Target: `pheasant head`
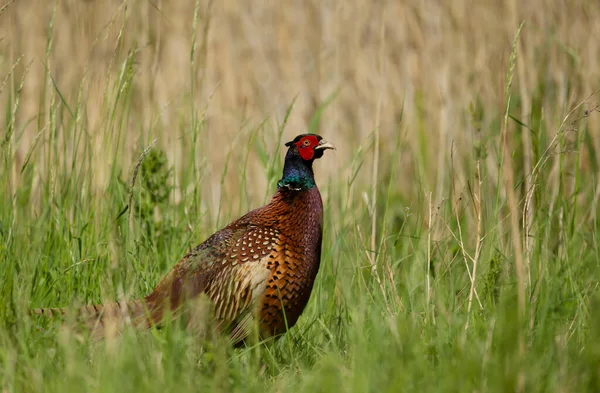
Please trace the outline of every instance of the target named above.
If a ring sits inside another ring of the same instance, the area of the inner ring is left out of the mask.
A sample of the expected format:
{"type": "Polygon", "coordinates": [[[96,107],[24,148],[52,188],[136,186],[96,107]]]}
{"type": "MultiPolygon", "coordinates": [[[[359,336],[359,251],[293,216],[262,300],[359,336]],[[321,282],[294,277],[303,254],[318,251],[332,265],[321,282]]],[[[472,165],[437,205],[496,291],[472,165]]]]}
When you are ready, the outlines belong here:
{"type": "Polygon", "coordinates": [[[312,165],[314,160],[322,157],[325,150],[335,148],[332,144],[325,141],[320,135],[314,134],[301,134],[291,141],[284,144],[288,147],[288,151],[286,155],[282,178],[278,183],[278,188],[285,188],[301,190],[311,189],[316,186],[312,165]]]}

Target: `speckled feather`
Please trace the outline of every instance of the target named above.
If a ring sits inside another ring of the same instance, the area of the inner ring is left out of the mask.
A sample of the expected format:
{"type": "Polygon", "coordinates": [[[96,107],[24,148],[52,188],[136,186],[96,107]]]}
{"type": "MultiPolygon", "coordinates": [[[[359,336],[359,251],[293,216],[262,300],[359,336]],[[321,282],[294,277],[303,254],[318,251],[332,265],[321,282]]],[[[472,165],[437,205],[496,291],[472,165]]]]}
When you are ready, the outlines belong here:
{"type": "MultiPolygon", "coordinates": [[[[299,163],[300,156],[292,145],[287,153],[284,174],[276,193],[266,206],[253,210],[214,234],[182,258],[159,283],[151,294],[142,299],[127,302],[83,307],[79,310],[79,314],[93,331],[95,336],[102,335],[107,324],[113,322],[119,327],[128,322],[137,327],[145,328],[162,323],[167,314],[175,317],[187,301],[204,293],[213,303],[214,327],[229,334],[234,343],[242,342],[251,331],[253,323],[258,322],[260,336],[267,337],[280,334],[295,325],[307,303],[320,265],[323,210],[321,196],[312,176],[312,156],[308,163],[299,163]]],[[[33,310],[35,314],[50,315],[65,314],[65,309],[46,308],[33,310]]],[[[303,141],[300,135],[296,140],[303,141]]]]}

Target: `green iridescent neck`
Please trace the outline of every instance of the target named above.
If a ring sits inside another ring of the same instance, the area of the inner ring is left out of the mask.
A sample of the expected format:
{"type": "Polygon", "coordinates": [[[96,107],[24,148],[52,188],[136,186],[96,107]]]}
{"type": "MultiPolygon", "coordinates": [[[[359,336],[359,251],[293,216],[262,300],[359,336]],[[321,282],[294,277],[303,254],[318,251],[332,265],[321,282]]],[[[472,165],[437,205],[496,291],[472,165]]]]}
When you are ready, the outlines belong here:
{"type": "Polygon", "coordinates": [[[281,179],[278,183],[278,188],[286,188],[300,190],[306,190],[314,188],[317,185],[313,179],[302,177],[289,176],[281,179]]]}
{"type": "Polygon", "coordinates": [[[286,155],[282,178],[278,183],[278,188],[286,188],[300,190],[306,190],[314,188],[316,185],[312,168],[312,161],[306,161],[301,158],[297,152],[290,149],[286,155]]]}

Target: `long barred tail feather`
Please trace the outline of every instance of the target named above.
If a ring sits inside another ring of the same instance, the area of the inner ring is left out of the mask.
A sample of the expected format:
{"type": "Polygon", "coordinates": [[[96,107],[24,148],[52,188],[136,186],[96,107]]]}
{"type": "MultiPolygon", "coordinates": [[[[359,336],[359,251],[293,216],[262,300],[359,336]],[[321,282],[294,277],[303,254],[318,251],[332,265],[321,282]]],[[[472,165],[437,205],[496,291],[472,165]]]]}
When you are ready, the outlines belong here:
{"type": "Polygon", "coordinates": [[[138,299],[136,300],[117,302],[100,305],[88,305],[77,309],[65,308],[42,308],[32,309],[30,314],[48,317],[64,317],[71,313],[75,316],[76,320],[84,324],[91,332],[93,338],[99,339],[107,335],[119,334],[125,326],[130,325],[139,329],[148,329],[153,325],[159,323],[162,315],[154,310],[146,299],[138,299]]]}

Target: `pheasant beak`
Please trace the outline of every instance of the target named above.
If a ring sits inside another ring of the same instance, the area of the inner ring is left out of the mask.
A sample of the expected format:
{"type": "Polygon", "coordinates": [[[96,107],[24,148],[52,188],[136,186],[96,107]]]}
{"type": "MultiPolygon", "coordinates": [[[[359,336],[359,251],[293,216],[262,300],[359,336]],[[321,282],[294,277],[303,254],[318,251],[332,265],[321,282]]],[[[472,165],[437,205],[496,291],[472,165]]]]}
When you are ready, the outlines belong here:
{"type": "Polygon", "coordinates": [[[318,143],[320,144],[313,149],[318,150],[324,150],[329,149],[336,150],[336,149],[334,145],[324,140],[322,140],[318,143]]]}

